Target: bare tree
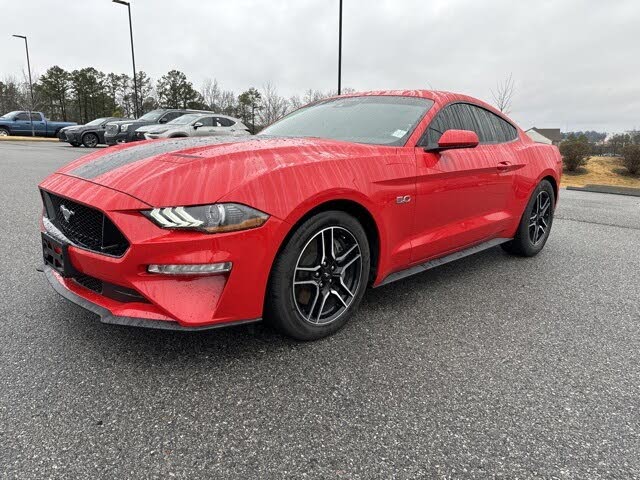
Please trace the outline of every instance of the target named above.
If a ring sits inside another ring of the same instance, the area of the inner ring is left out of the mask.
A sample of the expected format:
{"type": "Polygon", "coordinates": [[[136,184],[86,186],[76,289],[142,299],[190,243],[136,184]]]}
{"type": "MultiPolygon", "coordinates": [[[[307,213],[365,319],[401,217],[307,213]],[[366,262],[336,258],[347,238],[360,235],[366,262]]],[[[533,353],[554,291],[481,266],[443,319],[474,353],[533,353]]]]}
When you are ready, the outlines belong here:
{"type": "Polygon", "coordinates": [[[508,77],[503,82],[497,82],[495,91],[491,89],[491,93],[497,108],[503,113],[508,114],[511,108],[512,99],[515,93],[515,86],[511,72],[508,77]]]}
{"type": "Polygon", "coordinates": [[[238,116],[238,107],[237,98],[234,92],[230,90],[221,91],[219,109],[221,113],[233,116],[238,116]]]}
{"type": "Polygon", "coordinates": [[[0,115],[4,114],[10,111],[15,110],[23,109],[27,101],[24,94],[25,93],[19,80],[14,76],[8,76],[10,75],[4,77],[0,83],[0,115]]]}
{"type": "Polygon", "coordinates": [[[259,112],[259,120],[262,126],[267,126],[284,116],[289,111],[289,103],[285,98],[278,95],[276,88],[271,82],[267,82],[263,87],[261,92],[262,100],[261,104],[262,108],[259,112]]]}
{"type": "Polygon", "coordinates": [[[208,108],[214,111],[217,111],[221,109],[221,102],[222,92],[220,88],[216,79],[205,79],[200,93],[201,93],[204,102],[208,108]]]}
{"type": "Polygon", "coordinates": [[[297,95],[293,95],[295,96],[290,97],[288,101],[290,108],[290,110],[296,110],[303,106],[304,104],[300,97],[297,95]]]}
{"type": "Polygon", "coordinates": [[[302,102],[303,104],[307,104],[326,98],[332,94],[330,92],[326,94],[318,90],[308,89],[304,94],[302,102]]]}

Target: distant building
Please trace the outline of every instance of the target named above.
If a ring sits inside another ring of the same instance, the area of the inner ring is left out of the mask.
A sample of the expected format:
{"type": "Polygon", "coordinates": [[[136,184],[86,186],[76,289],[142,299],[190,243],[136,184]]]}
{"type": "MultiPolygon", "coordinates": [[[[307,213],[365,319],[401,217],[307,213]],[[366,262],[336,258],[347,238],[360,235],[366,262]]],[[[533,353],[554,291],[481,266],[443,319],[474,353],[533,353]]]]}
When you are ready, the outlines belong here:
{"type": "Polygon", "coordinates": [[[533,127],[525,132],[533,140],[538,143],[550,144],[558,146],[563,139],[562,133],[559,128],[539,128],[533,127]]]}

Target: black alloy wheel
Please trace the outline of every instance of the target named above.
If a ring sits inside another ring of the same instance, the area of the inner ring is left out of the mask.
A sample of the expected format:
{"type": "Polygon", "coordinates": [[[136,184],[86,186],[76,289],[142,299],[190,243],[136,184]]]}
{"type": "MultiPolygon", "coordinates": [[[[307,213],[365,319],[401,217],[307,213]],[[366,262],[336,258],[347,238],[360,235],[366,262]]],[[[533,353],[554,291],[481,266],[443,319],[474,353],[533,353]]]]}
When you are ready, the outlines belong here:
{"type": "Polygon", "coordinates": [[[528,257],[536,255],[543,249],[549,236],[553,220],[555,205],[555,193],[553,187],[549,181],[545,179],[540,182],[534,190],[526,207],[521,218],[515,237],[509,242],[502,244],[502,248],[506,251],[515,255],[528,257]]]}
{"type": "Polygon", "coordinates": [[[343,211],[325,211],[311,217],[300,224],[280,250],[271,272],[265,302],[265,319],[283,333],[299,340],[314,340],[333,334],[345,324],[357,309],[364,295],[368,281],[371,262],[368,237],[363,227],[357,219],[343,211]]]}
{"type": "Polygon", "coordinates": [[[99,139],[97,135],[93,133],[87,133],[83,135],[82,139],[82,143],[85,147],[90,148],[94,148],[98,145],[99,139]]]}

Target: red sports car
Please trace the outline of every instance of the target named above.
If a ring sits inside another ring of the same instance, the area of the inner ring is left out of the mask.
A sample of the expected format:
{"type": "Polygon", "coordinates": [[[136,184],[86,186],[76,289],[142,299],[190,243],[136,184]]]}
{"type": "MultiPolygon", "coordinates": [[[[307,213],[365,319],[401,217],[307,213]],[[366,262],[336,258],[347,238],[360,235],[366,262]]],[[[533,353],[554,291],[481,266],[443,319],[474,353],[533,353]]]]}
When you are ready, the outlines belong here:
{"type": "Polygon", "coordinates": [[[265,319],[293,338],[308,340],[323,337],[341,328],[356,310],[368,285],[377,287],[498,244],[510,253],[532,257],[543,248],[551,228],[561,174],[561,158],[556,147],[535,143],[507,117],[482,101],[463,95],[432,91],[390,91],[348,95],[323,100],[295,111],[254,137],[170,139],[119,146],[93,153],[60,169],[40,184],[44,207],[41,227],[46,276],[53,288],[65,297],[101,316],[102,322],[190,331],[265,319]]]}

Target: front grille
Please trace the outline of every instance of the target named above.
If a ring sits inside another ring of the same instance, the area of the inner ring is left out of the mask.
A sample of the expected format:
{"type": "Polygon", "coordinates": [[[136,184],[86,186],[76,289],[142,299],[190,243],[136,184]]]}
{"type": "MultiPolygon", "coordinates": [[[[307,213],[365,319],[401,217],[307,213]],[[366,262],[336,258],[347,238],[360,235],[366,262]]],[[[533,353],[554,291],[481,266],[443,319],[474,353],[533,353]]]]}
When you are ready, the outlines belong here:
{"type": "Polygon", "coordinates": [[[111,221],[108,217],[98,210],[48,192],[42,191],[43,200],[47,217],[70,241],[79,246],[96,252],[113,256],[122,256],[128,248],[129,244],[125,237],[111,221]]]}
{"type": "Polygon", "coordinates": [[[113,125],[107,124],[106,127],[105,132],[111,135],[114,135],[118,133],[119,127],[118,125],[113,125]]]}

